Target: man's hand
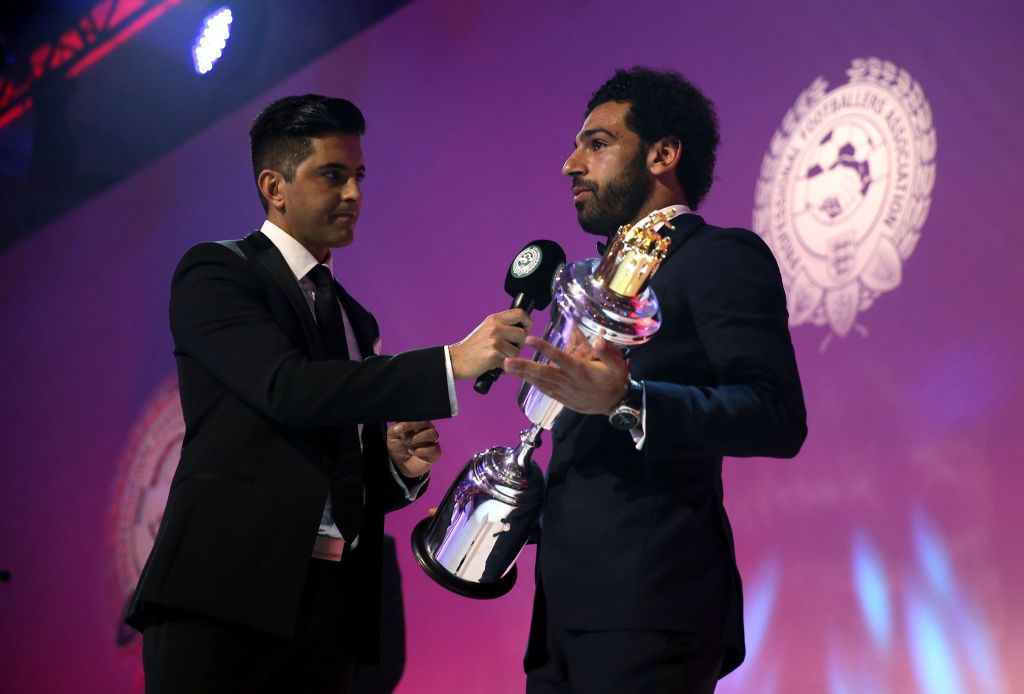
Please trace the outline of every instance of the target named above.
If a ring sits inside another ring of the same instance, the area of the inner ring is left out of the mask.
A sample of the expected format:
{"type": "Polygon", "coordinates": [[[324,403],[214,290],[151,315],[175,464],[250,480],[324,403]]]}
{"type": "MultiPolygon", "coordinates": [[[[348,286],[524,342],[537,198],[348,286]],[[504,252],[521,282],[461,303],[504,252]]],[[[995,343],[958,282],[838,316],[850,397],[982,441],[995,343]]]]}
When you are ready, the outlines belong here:
{"type": "Polygon", "coordinates": [[[532,321],[527,313],[521,309],[510,309],[500,313],[489,315],[468,337],[449,347],[454,379],[459,380],[474,380],[483,373],[500,366],[506,357],[514,357],[518,355],[532,326],[532,321]]]}
{"type": "Polygon", "coordinates": [[[532,337],[527,338],[526,343],[548,358],[551,364],[540,364],[524,358],[509,358],[504,361],[505,372],[518,376],[568,408],[583,414],[607,414],[625,396],[629,377],[629,366],[619,349],[599,338],[592,347],[579,330],[575,327],[564,353],[545,341],[532,337]]]}
{"type": "Polygon", "coordinates": [[[440,457],[439,434],[430,421],[419,421],[417,422],[402,422],[393,424],[387,429],[386,443],[389,454],[400,474],[408,478],[417,478],[429,471],[431,467],[440,457]]]}

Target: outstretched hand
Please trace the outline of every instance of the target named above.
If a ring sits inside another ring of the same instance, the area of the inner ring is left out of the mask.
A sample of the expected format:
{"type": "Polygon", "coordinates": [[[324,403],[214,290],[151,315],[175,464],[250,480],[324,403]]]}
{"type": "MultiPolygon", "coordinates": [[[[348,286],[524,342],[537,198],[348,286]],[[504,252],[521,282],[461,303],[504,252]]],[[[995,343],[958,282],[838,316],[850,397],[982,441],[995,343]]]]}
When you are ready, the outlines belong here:
{"type": "Polygon", "coordinates": [[[592,346],[575,326],[564,352],[536,337],[527,337],[526,342],[549,360],[550,364],[541,364],[525,358],[507,358],[504,362],[505,371],[521,378],[565,406],[582,414],[607,414],[625,396],[629,377],[629,366],[620,350],[603,339],[598,339],[592,346]]]}

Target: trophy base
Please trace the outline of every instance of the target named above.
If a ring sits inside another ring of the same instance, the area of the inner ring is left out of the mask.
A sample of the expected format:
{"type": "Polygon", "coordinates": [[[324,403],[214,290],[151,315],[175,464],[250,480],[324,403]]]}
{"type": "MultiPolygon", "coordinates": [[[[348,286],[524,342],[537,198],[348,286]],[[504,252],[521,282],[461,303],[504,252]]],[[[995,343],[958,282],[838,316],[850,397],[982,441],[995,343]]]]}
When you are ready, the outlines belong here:
{"type": "Polygon", "coordinates": [[[411,542],[414,555],[418,563],[428,576],[443,587],[462,596],[478,599],[493,599],[506,595],[515,584],[517,577],[517,568],[514,564],[509,571],[496,582],[487,584],[472,582],[454,576],[431,555],[426,545],[427,529],[434,518],[428,517],[420,521],[413,530],[411,542]]]}

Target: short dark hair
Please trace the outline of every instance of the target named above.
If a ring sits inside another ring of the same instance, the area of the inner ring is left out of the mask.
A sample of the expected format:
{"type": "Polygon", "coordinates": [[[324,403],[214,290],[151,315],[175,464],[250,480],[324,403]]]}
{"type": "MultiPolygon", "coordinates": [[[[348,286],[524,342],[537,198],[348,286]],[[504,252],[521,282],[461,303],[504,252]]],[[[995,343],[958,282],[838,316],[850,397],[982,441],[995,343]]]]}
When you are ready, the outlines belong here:
{"type": "MultiPolygon", "coordinates": [[[[280,98],[268,105],[254,119],[249,132],[253,172],[258,184],[258,177],[262,170],[269,169],[280,172],[287,181],[291,181],[299,164],[312,154],[311,138],[337,133],[363,135],[365,131],[365,118],[358,108],[348,100],[314,94],[280,98]]],[[[260,199],[265,211],[270,207],[260,191],[260,199]]]]}
{"type": "Polygon", "coordinates": [[[620,69],[594,93],[587,105],[588,114],[599,105],[608,102],[626,102],[631,105],[626,117],[626,125],[648,146],[667,136],[676,136],[682,144],[681,158],[676,170],[676,175],[689,206],[696,210],[712,186],[717,147],[720,141],[717,118],[714,105],[699,89],[677,72],[667,70],[659,71],[639,66],[628,70],[620,69]]]}

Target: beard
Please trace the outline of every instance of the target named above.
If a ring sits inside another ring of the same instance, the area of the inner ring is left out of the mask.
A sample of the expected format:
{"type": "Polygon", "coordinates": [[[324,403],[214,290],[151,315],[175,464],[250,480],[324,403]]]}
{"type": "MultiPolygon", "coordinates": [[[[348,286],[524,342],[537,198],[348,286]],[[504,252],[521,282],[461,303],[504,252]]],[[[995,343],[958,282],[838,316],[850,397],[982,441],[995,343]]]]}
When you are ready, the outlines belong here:
{"type": "Polygon", "coordinates": [[[653,181],[648,175],[646,163],[646,152],[640,151],[621,173],[606,184],[600,184],[580,178],[573,177],[573,186],[582,186],[592,191],[590,198],[576,204],[579,224],[587,233],[604,236],[609,236],[621,226],[635,219],[648,199],[653,189],[653,181]]]}

